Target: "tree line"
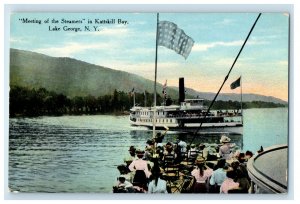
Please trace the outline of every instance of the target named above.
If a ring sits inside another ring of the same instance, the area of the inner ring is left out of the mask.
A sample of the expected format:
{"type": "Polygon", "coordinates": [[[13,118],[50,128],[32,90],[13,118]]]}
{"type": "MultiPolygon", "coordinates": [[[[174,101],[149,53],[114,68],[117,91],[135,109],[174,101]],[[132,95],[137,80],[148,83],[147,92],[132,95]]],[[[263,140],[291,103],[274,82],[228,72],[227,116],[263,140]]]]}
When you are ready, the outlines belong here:
{"type": "MultiPolygon", "coordinates": [[[[76,96],[71,98],[63,94],[46,90],[45,88],[33,89],[17,86],[11,86],[9,94],[9,111],[10,117],[21,116],[32,116],[55,115],[63,115],[67,114],[70,115],[93,114],[119,114],[128,113],[129,109],[133,106],[133,93],[115,90],[112,94],[97,97],[89,95],[87,96],[76,96]]],[[[145,106],[153,106],[153,94],[147,92],[142,93],[134,93],[136,105],[145,106]]],[[[240,102],[234,101],[216,101],[212,108],[215,109],[240,109],[240,102]]],[[[259,102],[243,102],[243,108],[285,107],[283,106],[285,105],[258,101],[259,102]]],[[[157,94],[157,104],[162,104],[164,101],[167,105],[173,103],[172,99],[168,98],[165,102],[162,95],[157,94]]],[[[205,100],[204,104],[208,106],[211,101],[205,100]]]]}
{"type": "MultiPolygon", "coordinates": [[[[9,113],[11,117],[18,116],[31,116],[54,115],[62,115],[67,114],[71,115],[92,114],[120,114],[128,112],[133,105],[133,97],[132,93],[126,93],[128,92],[114,90],[112,94],[97,97],[89,95],[87,96],[76,96],[71,98],[61,93],[46,90],[45,88],[33,89],[17,86],[11,86],[9,94],[9,113]]],[[[150,106],[153,102],[153,94],[147,92],[143,93],[135,93],[135,101],[138,102],[144,101],[142,105],[150,106]]],[[[162,98],[158,94],[157,99],[158,104],[162,102],[162,98]]]]}
{"type": "MultiPolygon", "coordinates": [[[[260,108],[271,108],[286,107],[286,105],[278,103],[271,102],[257,101],[253,101],[249,102],[244,102],[242,103],[242,107],[243,109],[260,108]]],[[[237,109],[241,109],[241,105],[240,101],[234,101],[228,100],[230,101],[215,101],[212,107],[212,109],[216,110],[220,110],[220,109],[224,110],[225,109],[232,110],[237,109]]],[[[210,105],[211,101],[206,100],[204,103],[205,104],[208,106],[210,105]]]]}

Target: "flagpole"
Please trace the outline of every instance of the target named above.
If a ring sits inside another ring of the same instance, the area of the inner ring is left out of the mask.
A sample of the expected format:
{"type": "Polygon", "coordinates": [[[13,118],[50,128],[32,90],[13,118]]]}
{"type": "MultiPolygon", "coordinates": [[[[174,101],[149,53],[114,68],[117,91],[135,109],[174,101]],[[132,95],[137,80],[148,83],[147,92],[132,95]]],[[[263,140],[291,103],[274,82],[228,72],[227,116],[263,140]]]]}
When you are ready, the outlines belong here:
{"type": "Polygon", "coordinates": [[[240,87],[241,93],[241,112],[242,118],[241,116],[242,121],[241,121],[243,125],[243,109],[242,102],[243,104],[242,95],[242,75],[240,78],[240,85],[241,89],[240,87]]]}
{"type": "Polygon", "coordinates": [[[144,106],[146,107],[147,104],[146,99],[146,91],[144,89],[144,106]]]}
{"type": "Polygon", "coordinates": [[[135,92],[133,92],[133,107],[135,107],[135,92]]]}
{"type": "Polygon", "coordinates": [[[154,89],[154,105],[153,122],[153,138],[155,138],[155,133],[156,117],[156,94],[157,90],[156,92],[157,75],[157,67],[158,45],[158,34],[159,18],[159,13],[157,13],[157,20],[156,37],[156,43],[155,60],[155,72],[154,89]]]}

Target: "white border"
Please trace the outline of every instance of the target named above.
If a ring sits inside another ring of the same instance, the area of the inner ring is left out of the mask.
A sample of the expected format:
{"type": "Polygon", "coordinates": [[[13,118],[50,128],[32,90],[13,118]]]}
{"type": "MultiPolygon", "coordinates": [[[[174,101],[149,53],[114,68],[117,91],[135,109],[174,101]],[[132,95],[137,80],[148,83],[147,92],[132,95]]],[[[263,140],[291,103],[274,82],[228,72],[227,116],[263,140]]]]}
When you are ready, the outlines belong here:
{"type": "MultiPolygon", "coordinates": [[[[1,92],[1,102],[0,111],[1,115],[0,128],[2,130],[4,141],[1,146],[4,151],[0,152],[4,162],[4,172],[0,175],[4,175],[4,185],[1,186],[1,193],[3,192],[5,200],[23,200],[22,203],[27,202],[31,200],[111,200],[119,199],[130,200],[146,199],[143,201],[138,201],[145,203],[147,199],[163,200],[165,199],[190,200],[206,199],[211,200],[226,200],[245,200],[241,202],[251,201],[259,199],[268,200],[280,200],[284,199],[289,200],[297,200],[296,189],[294,189],[294,180],[299,181],[294,174],[296,166],[294,166],[294,155],[297,156],[297,145],[295,136],[298,131],[294,127],[298,120],[298,107],[293,105],[298,103],[299,99],[295,92],[296,87],[299,83],[297,79],[300,75],[298,69],[293,67],[299,67],[295,53],[299,53],[299,48],[296,46],[299,42],[296,37],[299,36],[299,27],[294,28],[294,25],[299,25],[296,20],[299,19],[297,8],[296,1],[272,1],[273,5],[265,4],[269,1],[261,0],[243,1],[244,5],[239,1],[201,1],[202,4],[196,1],[184,0],[186,1],[173,1],[171,6],[167,1],[162,0],[146,1],[141,2],[137,1],[118,2],[111,0],[106,1],[101,1],[102,5],[86,5],[86,3],[99,3],[99,1],[88,0],[81,2],[81,5],[69,4],[66,0],[43,1],[43,5],[39,0],[27,1],[27,4],[11,5],[4,5],[9,4],[24,3],[24,1],[18,0],[4,0],[2,6],[3,13],[5,18],[1,21],[3,30],[2,44],[5,48],[1,50],[1,60],[3,56],[4,65],[3,74],[0,75],[3,88],[1,92]],[[103,12],[204,12],[287,12],[291,14],[290,18],[291,42],[289,86],[289,120],[290,124],[289,135],[290,139],[289,144],[290,153],[289,157],[290,161],[289,172],[289,194],[280,196],[274,195],[230,195],[229,197],[210,195],[172,195],[167,197],[144,195],[119,196],[107,194],[12,194],[7,192],[8,162],[8,87],[9,73],[8,68],[9,61],[8,57],[9,49],[9,14],[13,11],[26,11],[30,12],[39,11],[72,12],[95,12],[95,10],[103,12]],[[56,5],[51,4],[49,3],[56,3],[56,5]]],[[[80,3],[76,0],[71,3],[80,3]]]]}

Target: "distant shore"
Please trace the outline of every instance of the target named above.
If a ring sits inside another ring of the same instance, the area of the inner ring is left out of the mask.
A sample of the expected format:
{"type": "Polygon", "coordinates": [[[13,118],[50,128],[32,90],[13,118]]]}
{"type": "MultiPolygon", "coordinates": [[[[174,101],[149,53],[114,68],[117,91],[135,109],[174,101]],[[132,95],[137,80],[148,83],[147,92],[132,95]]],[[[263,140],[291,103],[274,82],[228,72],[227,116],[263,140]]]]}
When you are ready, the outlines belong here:
{"type": "MultiPolygon", "coordinates": [[[[34,89],[16,86],[11,86],[9,96],[9,109],[10,117],[26,117],[49,116],[76,115],[129,115],[129,111],[133,104],[133,99],[130,93],[126,93],[122,91],[115,90],[112,94],[97,97],[89,95],[87,96],[76,96],[71,98],[61,93],[46,90],[45,88],[34,89]]],[[[253,101],[249,102],[243,102],[242,105],[243,109],[258,108],[269,108],[288,107],[288,105],[279,103],[259,101],[253,101]]],[[[241,108],[241,104],[240,101],[230,101],[215,101],[212,107],[212,110],[237,110],[241,108]]],[[[138,102],[142,101],[144,105],[150,107],[153,102],[153,94],[147,93],[148,95],[146,102],[144,99],[144,93],[135,93],[135,101],[138,102]]],[[[161,104],[163,101],[163,97],[157,93],[157,104],[161,104]]],[[[212,101],[204,100],[204,105],[208,107],[212,101]]],[[[170,99],[170,104],[174,104],[177,100],[170,99]]],[[[137,106],[143,106],[142,104],[137,106]]]]}

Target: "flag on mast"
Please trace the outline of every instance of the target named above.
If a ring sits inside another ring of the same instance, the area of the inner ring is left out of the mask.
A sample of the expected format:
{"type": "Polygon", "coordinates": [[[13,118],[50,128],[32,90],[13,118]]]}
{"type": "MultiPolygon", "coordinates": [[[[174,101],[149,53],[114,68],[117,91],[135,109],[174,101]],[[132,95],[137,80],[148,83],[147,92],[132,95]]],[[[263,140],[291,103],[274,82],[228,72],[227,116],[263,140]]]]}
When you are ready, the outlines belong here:
{"type": "Polygon", "coordinates": [[[233,89],[234,89],[240,86],[240,81],[241,77],[240,76],[237,80],[232,83],[231,82],[230,88],[233,89]]]}
{"type": "Polygon", "coordinates": [[[175,24],[171,22],[167,21],[160,21],[158,27],[158,45],[164,46],[175,51],[177,53],[181,55],[182,55],[186,60],[189,55],[194,44],[194,40],[192,38],[185,34],[186,33],[175,24]]]}
{"type": "Polygon", "coordinates": [[[162,92],[165,98],[166,98],[167,94],[166,90],[167,86],[167,80],[166,80],[164,85],[163,86],[163,91],[162,92]]]}
{"type": "Polygon", "coordinates": [[[133,88],[130,93],[130,96],[132,96],[136,93],[135,92],[134,88],[133,88]]]}

